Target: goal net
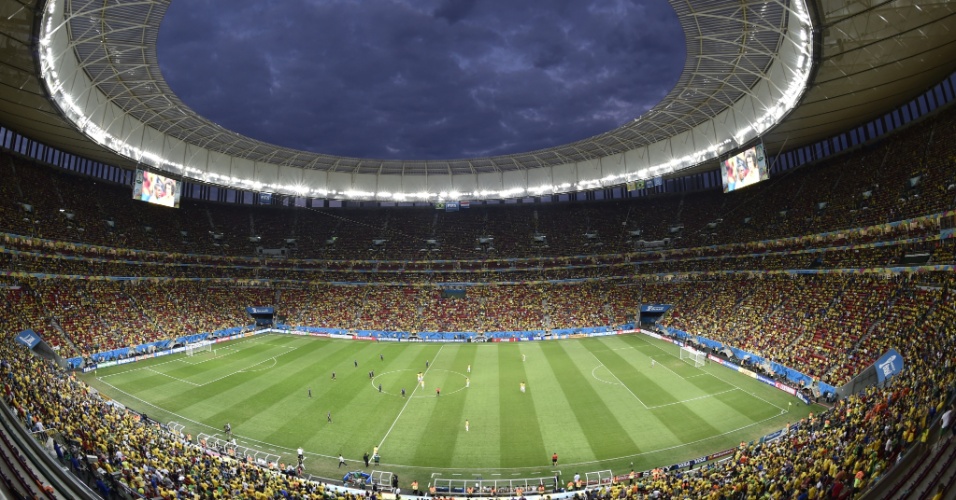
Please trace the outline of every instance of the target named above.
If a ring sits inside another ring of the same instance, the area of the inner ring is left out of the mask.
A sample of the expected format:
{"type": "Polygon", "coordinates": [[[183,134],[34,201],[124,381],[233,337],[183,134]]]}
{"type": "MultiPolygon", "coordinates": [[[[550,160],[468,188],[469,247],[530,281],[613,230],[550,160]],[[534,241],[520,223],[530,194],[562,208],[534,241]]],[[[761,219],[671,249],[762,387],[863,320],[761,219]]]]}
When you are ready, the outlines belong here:
{"type": "Polygon", "coordinates": [[[205,352],[209,353],[213,353],[212,344],[210,343],[203,343],[199,344],[187,345],[185,352],[187,356],[193,356],[199,353],[203,353],[205,352]]]}
{"type": "Polygon", "coordinates": [[[686,346],[681,348],[680,353],[680,359],[698,368],[704,366],[706,358],[706,354],[686,346]]]}

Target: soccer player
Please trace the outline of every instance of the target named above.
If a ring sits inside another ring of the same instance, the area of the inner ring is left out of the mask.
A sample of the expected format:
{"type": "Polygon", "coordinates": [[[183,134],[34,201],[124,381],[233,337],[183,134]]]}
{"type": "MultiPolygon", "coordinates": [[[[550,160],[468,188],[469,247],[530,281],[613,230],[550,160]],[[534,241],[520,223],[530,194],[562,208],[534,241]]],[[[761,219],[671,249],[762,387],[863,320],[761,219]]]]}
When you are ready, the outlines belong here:
{"type": "Polygon", "coordinates": [[[383,361],[384,361],[384,357],[383,354],[380,354],[380,360],[383,361]]]}
{"type": "Polygon", "coordinates": [[[357,368],[358,365],[357,360],[354,360],[353,362],[355,367],[357,368]]]}
{"type": "Polygon", "coordinates": [[[406,396],[406,391],[404,387],[403,387],[401,391],[401,394],[403,398],[406,396]]]}
{"type": "Polygon", "coordinates": [[[557,464],[558,460],[558,455],[555,451],[553,454],[551,458],[552,462],[553,467],[554,466],[557,464]]]}
{"type": "Polygon", "coordinates": [[[332,380],[336,380],[336,374],[333,370],[331,377],[332,380]]]}
{"type": "Polygon", "coordinates": [[[465,425],[465,429],[467,433],[469,430],[469,422],[466,418],[465,425]]]}
{"type": "Polygon", "coordinates": [[[526,361],[526,356],[523,352],[522,357],[522,362],[526,361]]]}
{"type": "Polygon", "coordinates": [[[652,364],[651,362],[652,369],[656,364],[656,360],[652,358],[652,364]]]}
{"type": "Polygon", "coordinates": [[[941,422],[939,439],[937,442],[937,447],[940,441],[944,438],[948,440],[952,438],[953,435],[956,435],[956,431],[953,431],[953,406],[951,406],[941,415],[941,422]],[[951,431],[950,436],[946,437],[947,431],[951,431]]]}
{"type": "Polygon", "coordinates": [[[439,396],[440,396],[440,387],[436,387],[436,397],[439,396]]]}
{"type": "Polygon", "coordinates": [[[339,468],[344,465],[348,466],[347,465],[346,462],[344,458],[340,452],[339,458],[338,456],[339,462],[338,466],[339,468]]]}
{"type": "Polygon", "coordinates": [[[469,388],[470,386],[470,378],[467,378],[466,376],[466,388],[469,388]]]}
{"type": "Polygon", "coordinates": [[[331,412],[329,411],[327,414],[327,421],[328,423],[332,423],[333,421],[331,416],[331,412]]]}
{"type": "Polygon", "coordinates": [[[381,394],[382,390],[382,386],[380,383],[378,386],[378,390],[381,394]]]}
{"type": "Polygon", "coordinates": [[[426,370],[429,366],[429,362],[430,361],[426,360],[426,370]]]}
{"type": "Polygon", "coordinates": [[[308,389],[308,397],[311,398],[312,398],[312,391],[310,386],[308,389]]]}
{"type": "Polygon", "coordinates": [[[525,382],[521,382],[519,388],[520,388],[520,392],[525,393],[526,391],[526,386],[525,382]]]}
{"type": "Polygon", "coordinates": [[[467,365],[467,373],[471,373],[471,365],[469,365],[471,364],[467,365]]]}

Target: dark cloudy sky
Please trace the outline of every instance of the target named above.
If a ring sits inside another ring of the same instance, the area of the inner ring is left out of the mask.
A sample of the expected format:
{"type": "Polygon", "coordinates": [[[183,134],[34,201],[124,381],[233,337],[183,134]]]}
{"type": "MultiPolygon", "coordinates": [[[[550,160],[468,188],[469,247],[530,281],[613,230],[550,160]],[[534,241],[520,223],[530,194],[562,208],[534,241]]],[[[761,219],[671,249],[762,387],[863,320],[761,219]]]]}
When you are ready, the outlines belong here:
{"type": "Polygon", "coordinates": [[[516,153],[559,145],[608,131],[642,114],[671,90],[686,62],[683,35],[674,11],[665,0],[194,0],[172,2],[159,32],[158,55],[164,78],[185,103],[214,122],[250,137],[289,147],[336,155],[398,159],[444,159],[516,153]]]}

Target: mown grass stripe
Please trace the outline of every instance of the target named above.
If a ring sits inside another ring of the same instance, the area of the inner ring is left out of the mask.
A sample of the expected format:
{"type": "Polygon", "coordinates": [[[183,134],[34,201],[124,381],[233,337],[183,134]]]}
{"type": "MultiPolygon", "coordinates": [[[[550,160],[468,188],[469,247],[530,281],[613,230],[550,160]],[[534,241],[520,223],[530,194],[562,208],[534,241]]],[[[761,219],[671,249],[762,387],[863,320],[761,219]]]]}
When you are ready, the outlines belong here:
{"type": "Polygon", "coordinates": [[[581,345],[591,351],[616,377],[623,384],[642,401],[642,406],[650,407],[673,403],[685,399],[702,395],[698,390],[692,389],[690,385],[682,383],[683,379],[669,372],[660,373],[664,368],[652,364],[650,358],[639,352],[607,350],[600,350],[595,353],[601,347],[600,343],[590,342],[581,345]],[[621,352],[627,352],[630,359],[638,358],[638,364],[643,368],[639,368],[624,358],[621,352]]]}
{"type": "MultiPolygon", "coordinates": [[[[236,375],[236,380],[222,380],[205,388],[214,407],[214,411],[206,415],[205,422],[211,425],[219,425],[231,418],[234,434],[246,434],[253,426],[266,436],[266,441],[275,442],[275,431],[285,419],[281,412],[276,412],[272,409],[288,398],[298,395],[300,402],[306,390],[302,382],[315,376],[317,372],[316,368],[305,360],[310,358],[313,354],[308,348],[291,352],[281,358],[281,363],[272,368],[256,372],[244,372],[236,375]],[[228,387],[230,392],[241,392],[241,396],[231,395],[225,396],[216,393],[224,387],[228,387]],[[244,428],[247,421],[251,428],[244,428]]],[[[354,388],[362,379],[354,376],[354,380],[342,380],[337,384],[328,383],[333,388],[328,392],[341,404],[350,400],[354,395],[354,388]]]]}
{"type": "Polygon", "coordinates": [[[683,378],[706,393],[713,393],[723,391],[733,387],[722,380],[707,376],[699,376],[706,373],[706,366],[699,368],[688,362],[680,359],[679,354],[679,347],[672,344],[660,345],[650,344],[648,339],[643,339],[637,336],[626,336],[621,340],[635,346],[649,346],[655,348],[651,350],[645,349],[640,350],[644,355],[649,356],[679,377],[683,378]]]}
{"type": "MultiPolygon", "coordinates": [[[[809,410],[795,404],[792,414],[778,414],[793,398],[753,379],[743,377],[715,364],[699,369],[679,361],[675,345],[638,336],[489,345],[353,342],[269,334],[217,345],[222,356],[197,364],[204,356],[170,356],[99,370],[99,375],[128,395],[106,388],[91,374],[83,375],[106,394],[164,421],[207,422],[219,429],[226,414],[242,440],[249,437],[261,450],[283,449],[285,462],[294,461],[294,448],[304,446],[308,457],[307,470],[330,477],[340,476],[333,456],[342,451],[352,466],[395,423],[384,449],[380,468],[413,475],[425,485],[433,470],[464,475],[497,473],[527,477],[550,472],[550,454],[557,451],[561,457],[558,469],[567,474],[605,468],[623,469],[672,463],[727,447],[805,416],[809,410]],[[668,408],[645,410],[628,391],[641,395],[644,387],[627,380],[633,370],[651,378],[678,400],[668,408]],[[538,436],[537,450],[518,461],[512,452],[525,446],[506,446],[515,440],[502,434],[527,424],[538,436]],[[436,369],[427,376],[427,393],[418,392],[402,415],[401,386],[413,390],[416,371],[423,371],[428,358],[436,369]],[[458,414],[445,412],[433,394],[435,384],[443,387],[442,404],[461,396],[458,414]],[[431,451],[449,444],[454,453],[441,455],[438,461],[419,462],[420,447],[431,451]],[[691,442],[685,428],[701,428],[698,418],[717,429],[703,432],[708,436],[691,442]],[[529,385],[525,400],[510,401],[523,377],[529,385]],[[467,359],[472,359],[471,388],[463,390],[467,359]],[[504,381],[513,365],[520,365],[511,384],[504,381]],[[325,426],[325,412],[331,408],[336,424],[325,426]],[[519,406],[530,399],[533,417],[519,406]],[[228,407],[232,406],[239,415],[254,415],[243,423],[228,407]],[[462,426],[466,417],[472,422],[472,430],[466,434],[462,426]],[[653,355],[661,366],[651,369],[648,354],[653,355]],[[368,370],[375,369],[376,383],[369,381],[368,370]],[[339,374],[338,382],[328,380],[333,369],[339,374]],[[456,383],[463,385],[461,392],[453,393],[456,383]],[[527,361],[520,362],[520,353],[527,353],[527,361]],[[313,401],[306,397],[311,384],[313,401]],[[158,410],[143,401],[157,403],[158,410]],[[272,356],[280,362],[271,367],[272,356]]],[[[208,431],[201,423],[192,427],[208,431]]]]}
{"type": "Polygon", "coordinates": [[[439,358],[435,360],[431,371],[426,374],[426,380],[432,384],[426,394],[434,395],[434,399],[425,402],[432,408],[428,421],[422,423],[426,429],[433,431],[424,433],[415,451],[414,462],[424,464],[450,464],[455,454],[455,444],[458,438],[458,423],[463,421],[462,415],[467,396],[461,389],[464,384],[458,380],[456,367],[471,362],[474,358],[474,352],[470,349],[463,349],[459,346],[450,346],[445,348],[439,358]],[[443,388],[444,395],[438,395],[434,388],[443,388]],[[456,383],[462,384],[454,389],[449,384],[456,383]]]}
{"type": "MultiPolygon", "coordinates": [[[[255,355],[255,349],[250,349],[248,354],[238,357],[221,358],[222,366],[217,368],[214,362],[195,367],[197,369],[208,368],[207,379],[216,381],[182,393],[168,393],[156,398],[156,404],[173,412],[182,413],[198,407],[207,408],[200,413],[207,417],[209,412],[227,406],[234,406],[231,402],[240,400],[254,385],[246,386],[247,382],[257,379],[256,372],[244,371],[251,365],[270,358],[255,355]]],[[[306,345],[297,351],[288,352],[281,358],[284,362],[303,358],[316,359],[330,359],[347,348],[333,344],[306,345]]],[[[304,378],[310,381],[318,381],[321,375],[317,366],[312,368],[315,371],[304,378]]],[[[314,366],[309,363],[301,363],[305,366],[314,366]]]]}
{"type": "Polygon", "coordinates": [[[638,447],[629,434],[625,431],[603,399],[595,393],[590,380],[590,366],[584,374],[578,364],[574,362],[566,349],[573,349],[570,345],[566,346],[564,342],[556,342],[556,348],[550,350],[547,360],[566,398],[576,402],[571,405],[571,411],[580,423],[593,453],[599,453],[612,456],[629,455],[638,447]]]}
{"type": "Polygon", "coordinates": [[[499,387],[499,355],[497,346],[470,346],[475,355],[471,363],[473,369],[472,373],[467,374],[467,364],[458,366],[459,370],[470,376],[471,386],[465,391],[466,401],[462,418],[470,420],[471,430],[466,433],[463,429],[464,421],[459,423],[459,436],[456,445],[456,453],[452,465],[456,467],[483,467],[496,468],[501,466],[501,456],[503,452],[500,445],[502,430],[500,416],[502,409],[498,395],[499,387]]]}
{"type": "Polygon", "coordinates": [[[206,384],[239,370],[248,368],[276,356],[280,356],[299,346],[305,346],[309,343],[300,341],[297,345],[276,345],[268,341],[270,336],[238,343],[234,346],[230,345],[217,350],[215,354],[208,352],[202,352],[194,356],[188,356],[180,357],[177,362],[164,364],[156,368],[173,376],[185,379],[198,384],[206,384]]]}
{"type": "Polygon", "coordinates": [[[389,413],[373,414],[365,415],[368,427],[358,433],[368,433],[375,443],[382,445],[381,452],[383,463],[408,463],[414,460],[416,450],[428,429],[423,423],[429,418],[433,408],[434,387],[440,381],[436,371],[430,370],[426,372],[425,362],[429,360],[429,365],[438,368],[446,353],[455,350],[450,346],[431,344],[401,346],[401,349],[389,348],[384,351],[386,362],[392,358],[388,371],[378,372],[382,374],[383,388],[400,403],[396,410],[389,413]],[[418,389],[416,375],[419,371],[426,374],[426,390],[418,389]],[[406,396],[403,400],[400,395],[402,387],[406,389],[406,396]]]}
{"type": "Polygon", "coordinates": [[[530,395],[537,389],[528,385],[528,375],[525,369],[527,363],[522,359],[518,344],[502,346],[498,350],[498,392],[500,408],[505,409],[500,414],[500,449],[503,450],[500,463],[502,467],[520,466],[545,456],[546,452],[538,423],[538,417],[534,403],[534,398],[530,395]],[[521,392],[520,387],[523,382],[527,392],[521,392]]]}
{"type": "Polygon", "coordinates": [[[682,442],[691,442],[724,432],[730,428],[724,427],[732,421],[728,419],[718,420],[708,411],[713,408],[713,400],[700,400],[699,404],[693,405],[678,405],[662,407],[651,411],[651,415],[663,424],[682,442]],[[697,408],[702,409],[698,414],[697,408]]]}
{"type": "Polygon", "coordinates": [[[521,344],[522,351],[527,353],[527,361],[529,365],[527,372],[529,385],[535,389],[529,393],[533,398],[538,419],[537,424],[546,448],[546,456],[533,457],[531,462],[549,466],[551,454],[559,453],[559,470],[563,464],[595,460],[599,451],[592,448],[582,427],[588,424],[567,416],[573,415],[572,405],[577,404],[564,393],[558,380],[559,372],[555,372],[546,360],[552,349],[561,349],[555,342],[537,342],[528,344],[521,344]]]}

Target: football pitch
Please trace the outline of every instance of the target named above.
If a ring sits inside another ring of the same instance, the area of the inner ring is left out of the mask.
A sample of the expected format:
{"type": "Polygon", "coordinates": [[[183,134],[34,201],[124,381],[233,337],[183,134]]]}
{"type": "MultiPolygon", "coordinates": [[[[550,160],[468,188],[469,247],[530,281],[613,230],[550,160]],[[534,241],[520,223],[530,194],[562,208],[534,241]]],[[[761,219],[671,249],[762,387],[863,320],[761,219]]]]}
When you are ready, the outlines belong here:
{"type": "Polygon", "coordinates": [[[269,334],[214,345],[214,352],[172,355],[99,370],[83,377],[102,393],[161,422],[177,421],[194,437],[201,433],[223,437],[222,428],[228,422],[239,445],[282,456],[282,462],[294,464],[297,447],[305,449],[305,471],[324,477],[341,477],[337,455],[345,455],[349,470],[364,469],[362,455],[378,446],[382,463],[372,468],[399,473],[404,480],[427,482],[430,477],[534,477],[560,470],[564,475],[610,469],[617,473],[666,466],[732,447],[781,428],[819,410],[769,386],[712,362],[700,368],[679,359],[678,347],[640,334],[554,341],[482,344],[367,342],[269,334]],[[552,452],[559,455],[558,467],[551,467],[552,452]],[[424,388],[417,381],[422,373],[424,388]]]}

